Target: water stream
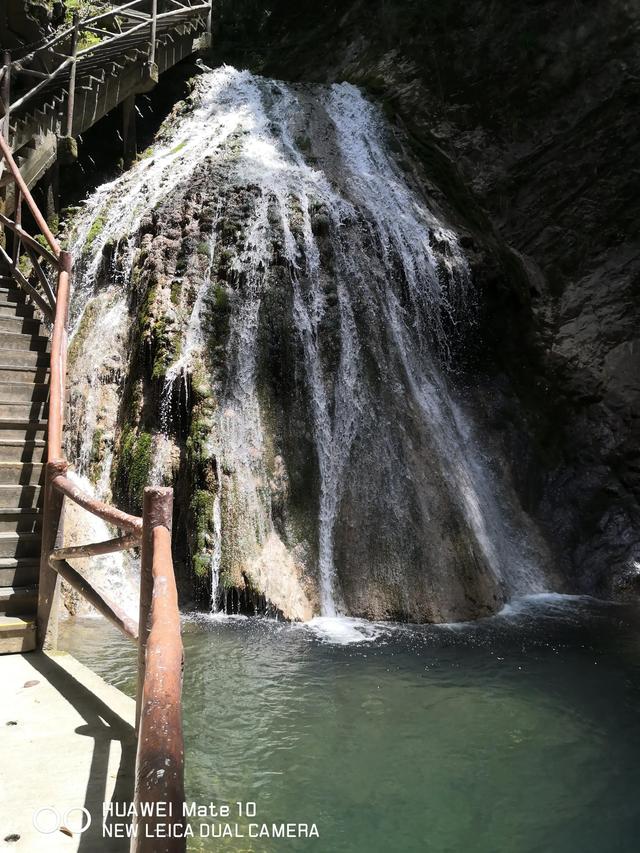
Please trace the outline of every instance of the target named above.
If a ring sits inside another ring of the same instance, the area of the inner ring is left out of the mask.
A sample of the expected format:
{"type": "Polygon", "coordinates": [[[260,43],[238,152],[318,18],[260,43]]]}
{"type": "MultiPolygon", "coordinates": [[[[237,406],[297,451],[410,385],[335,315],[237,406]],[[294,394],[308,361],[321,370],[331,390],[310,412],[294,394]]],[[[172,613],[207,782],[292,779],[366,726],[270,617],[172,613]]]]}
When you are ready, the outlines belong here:
{"type": "MultiPolygon", "coordinates": [[[[163,204],[197,180],[202,184],[203,167],[216,178],[213,216],[206,243],[210,263],[182,329],[180,354],[166,372],[154,440],[153,482],[171,481],[171,419],[177,392],[187,398],[190,373],[207,361],[206,300],[220,284],[216,277],[222,253],[230,254],[233,284],[223,382],[210,378],[220,405],[210,447],[221,470],[232,472],[233,490],[215,494],[211,567],[214,610],[225,547],[239,552],[250,577],[257,553],[264,566],[276,552],[292,577],[295,550],[274,518],[270,448],[279,441],[264,413],[264,356],[260,343],[277,287],[289,316],[288,352],[300,352],[300,362],[290,364],[305,412],[300,441],[312,441],[318,475],[315,542],[304,544],[304,553],[315,553],[315,566],[301,569],[316,574],[320,614],[328,619],[353,609],[353,591],[345,599],[344,577],[370,562],[370,578],[379,576],[406,598],[417,577],[436,613],[463,612],[464,597],[495,599],[537,592],[546,587],[534,536],[513,492],[488,463],[472,418],[452,391],[449,375],[459,335],[472,334],[475,298],[469,268],[454,231],[412,185],[391,154],[390,133],[379,112],[354,86],[295,87],[226,67],[200,75],[190,111],[166,125],[149,157],[93,194],[78,217],[73,239],[78,273],[72,314],[79,319],[104,279],[104,256],[116,252],[107,292],[120,291],[98,309],[99,322],[110,321],[108,312],[123,314],[123,292],[130,286],[143,216],[162,216],[163,204]],[[233,243],[221,239],[228,211],[239,198],[250,199],[233,243]],[[382,566],[379,546],[367,544],[366,523],[377,517],[381,537],[388,528],[388,556],[382,566]],[[231,499],[247,525],[233,545],[227,523],[231,499]],[[415,552],[406,568],[403,539],[416,538],[415,552]],[[481,580],[471,580],[460,564],[470,559],[481,580]]],[[[75,371],[89,377],[82,432],[77,438],[81,471],[89,459],[97,402],[94,364],[77,362],[75,371]]],[[[126,365],[125,334],[114,343],[126,365]]]]}

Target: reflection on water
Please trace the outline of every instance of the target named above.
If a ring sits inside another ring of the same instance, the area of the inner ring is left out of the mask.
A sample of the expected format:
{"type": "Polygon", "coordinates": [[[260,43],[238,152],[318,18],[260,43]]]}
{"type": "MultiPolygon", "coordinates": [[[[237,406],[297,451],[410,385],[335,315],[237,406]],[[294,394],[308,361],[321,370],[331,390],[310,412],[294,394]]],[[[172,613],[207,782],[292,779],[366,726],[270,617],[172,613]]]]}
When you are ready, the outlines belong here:
{"type": "MultiPolygon", "coordinates": [[[[640,747],[638,671],[640,615],[636,609],[556,596],[545,596],[512,605],[500,616],[474,624],[418,627],[359,624],[293,626],[262,619],[185,618],[185,731],[187,755],[187,798],[199,801],[256,801],[258,822],[316,822],[321,840],[194,841],[189,850],[227,850],[235,853],[315,850],[324,853],[414,853],[635,853],[640,829],[640,747]]],[[[99,619],[67,621],[60,644],[111,682],[134,695],[134,649],[99,619]]]]}

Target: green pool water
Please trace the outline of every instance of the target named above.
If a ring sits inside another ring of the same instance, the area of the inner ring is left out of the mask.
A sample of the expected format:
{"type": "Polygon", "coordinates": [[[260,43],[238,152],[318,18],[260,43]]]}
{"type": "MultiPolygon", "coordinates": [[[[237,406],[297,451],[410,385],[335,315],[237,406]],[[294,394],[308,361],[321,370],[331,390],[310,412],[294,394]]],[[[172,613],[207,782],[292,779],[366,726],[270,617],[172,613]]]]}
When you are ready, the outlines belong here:
{"type": "MultiPolygon", "coordinates": [[[[316,824],[318,839],[191,839],[189,850],[260,851],[311,851],[355,853],[635,853],[640,847],[640,610],[587,600],[545,596],[513,606],[503,615],[471,625],[424,627],[335,623],[293,626],[264,619],[184,618],[185,662],[184,703],[188,801],[230,803],[240,833],[248,833],[248,824],[316,824]],[[237,803],[255,803],[256,817],[236,819],[237,803]]],[[[132,694],[134,682],[134,649],[100,619],[67,620],[60,644],[112,683],[132,694]]]]}

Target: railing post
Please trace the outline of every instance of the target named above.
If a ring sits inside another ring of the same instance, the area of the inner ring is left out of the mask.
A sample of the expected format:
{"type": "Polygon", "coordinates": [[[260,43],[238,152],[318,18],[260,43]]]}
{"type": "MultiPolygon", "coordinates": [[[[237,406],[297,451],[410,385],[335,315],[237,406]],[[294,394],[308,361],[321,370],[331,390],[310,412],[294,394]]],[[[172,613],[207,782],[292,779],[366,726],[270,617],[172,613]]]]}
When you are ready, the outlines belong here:
{"type": "Polygon", "coordinates": [[[146,487],[144,491],[142,520],[143,518],[141,552],[140,600],[138,630],[139,634],[137,694],[136,709],[136,729],[139,729],[146,665],[146,653],[150,627],[149,623],[153,593],[154,530],[158,527],[165,527],[171,536],[173,503],[173,491],[169,488],[146,487]]]}
{"type": "Polygon", "coordinates": [[[51,345],[51,358],[48,427],[48,460],[56,461],[62,458],[62,435],[64,419],[64,407],[66,376],[67,346],[67,321],[72,257],[69,252],[61,251],[59,257],[60,266],[56,296],[56,310],[51,345]]]}
{"type": "Polygon", "coordinates": [[[73,14],[73,30],[71,48],[71,55],[73,62],[71,67],[67,107],[66,136],[73,137],[73,118],[75,102],[75,92],[77,65],[77,54],[79,38],[79,24],[80,18],[79,14],[76,10],[73,14]]]}
{"type": "MultiPolygon", "coordinates": [[[[17,226],[21,227],[22,223],[22,194],[20,189],[16,183],[14,183],[15,204],[14,221],[17,226]]],[[[13,261],[14,265],[17,265],[21,254],[21,240],[19,234],[13,234],[13,261]]]]}
{"type": "Polygon", "coordinates": [[[38,594],[37,623],[37,648],[42,649],[53,649],[57,648],[59,606],[59,584],[57,572],[49,566],[49,556],[52,551],[62,546],[63,530],[63,495],[57,492],[53,486],[53,479],[61,474],[66,475],[68,464],[63,459],[47,462],[46,468],[44,490],[43,519],[38,594]]]}
{"type": "Polygon", "coordinates": [[[131,845],[132,853],[184,853],[187,847],[183,832],[167,833],[167,825],[184,827],[184,751],[181,704],[183,651],[180,633],[180,619],[177,594],[171,554],[171,537],[173,493],[170,488],[145,488],[143,507],[140,612],[138,631],[139,636],[138,685],[136,722],[138,737],[136,763],[134,836],[131,845]],[[166,804],[167,810],[161,812],[157,807],[159,803],[166,804]]]}
{"type": "Polygon", "coordinates": [[[4,109],[4,115],[2,125],[2,134],[7,143],[9,142],[10,132],[10,111],[11,89],[11,55],[10,51],[4,51],[3,61],[4,71],[0,96],[2,98],[4,109]]]}
{"type": "Polygon", "coordinates": [[[149,66],[152,68],[155,64],[156,43],[157,27],[157,0],[152,0],[151,25],[150,45],[149,52],[149,66]]]}

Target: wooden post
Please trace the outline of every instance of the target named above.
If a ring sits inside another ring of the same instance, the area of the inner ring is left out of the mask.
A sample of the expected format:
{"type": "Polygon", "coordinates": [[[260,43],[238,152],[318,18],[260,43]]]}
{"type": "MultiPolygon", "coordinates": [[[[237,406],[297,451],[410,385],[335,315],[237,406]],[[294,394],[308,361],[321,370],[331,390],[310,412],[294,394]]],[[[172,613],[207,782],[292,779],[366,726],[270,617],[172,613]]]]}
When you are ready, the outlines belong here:
{"type": "Polygon", "coordinates": [[[130,167],[135,160],[137,155],[136,126],[135,92],[126,98],[122,103],[124,162],[125,169],[130,167]]]}
{"type": "Polygon", "coordinates": [[[71,55],[73,62],[71,67],[67,105],[66,137],[73,137],[73,119],[75,100],[75,92],[77,65],[77,54],[79,38],[79,24],[80,18],[79,14],[76,10],[73,14],[73,29],[71,49],[71,55]]]}
{"type": "Polygon", "coordinates": [[[173,491],[169,488],[148,487],[144,489],[142,525],[140,592],[140,603],[138,629],[139,639],[136,714],[136,729],[140,721],[146,665],[147,644],[150,627],[149,623],[153,593],[154,529],[162,526],[171,533],[172,523],[173,491]]]}
{"type": "Polygon", "coordinates": [[[57,646],[60,588],[57,572],[49,564],[49,554],[58,547],[62,547],[63,529],[63,507],[64,497],[53,488],[53,479],[60,474],[66,474],[68,464],[65,460],[49,461],[46,466],[43,518],[38,594],[37,625],[37,648],[54,650],[57,646]]]}

